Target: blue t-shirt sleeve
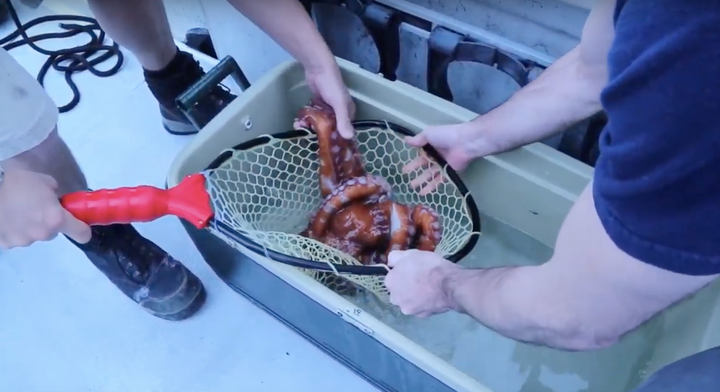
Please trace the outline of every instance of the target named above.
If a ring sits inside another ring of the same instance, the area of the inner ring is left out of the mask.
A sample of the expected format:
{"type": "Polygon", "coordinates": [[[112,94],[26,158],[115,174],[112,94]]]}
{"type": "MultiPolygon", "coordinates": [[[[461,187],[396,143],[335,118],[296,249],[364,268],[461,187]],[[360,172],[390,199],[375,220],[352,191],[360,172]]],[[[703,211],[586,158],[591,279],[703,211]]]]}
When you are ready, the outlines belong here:
{"type": "Polygon", "coordinates": [[[600,156],[596,165],[593,189],[596,209],[607,234],[621,250],[644,262],[671,271],[689,275],[708,275],[720,273],[720,8],[717,0],[684,0],[630,1],[617,16],[615,40],[608,59],[609,84],[600,96],[609,121],[600,138],[600,156]]]}

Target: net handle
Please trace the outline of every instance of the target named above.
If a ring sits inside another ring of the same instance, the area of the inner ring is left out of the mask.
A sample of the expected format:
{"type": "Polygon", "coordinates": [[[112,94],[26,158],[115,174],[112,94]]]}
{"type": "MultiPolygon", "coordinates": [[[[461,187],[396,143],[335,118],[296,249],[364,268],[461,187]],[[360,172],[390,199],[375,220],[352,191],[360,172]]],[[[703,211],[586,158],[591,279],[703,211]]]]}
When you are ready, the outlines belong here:
{"type": "Polygon", "coordinates": [[[176,216],[186,220],[198,228],[205,228],[213,216],[213,211],[209,195],[205,188],[206,180],[203,174],[198,173],[186,177],[175,187],[168,189],[162,189],[147,185],[132,187],[126,187],[75,192],[64,195],[60,200],[61,205],[79,220],[89,225],[104,225],[120,223],[135,223],[152,221],[168,215],[176,216]]]}

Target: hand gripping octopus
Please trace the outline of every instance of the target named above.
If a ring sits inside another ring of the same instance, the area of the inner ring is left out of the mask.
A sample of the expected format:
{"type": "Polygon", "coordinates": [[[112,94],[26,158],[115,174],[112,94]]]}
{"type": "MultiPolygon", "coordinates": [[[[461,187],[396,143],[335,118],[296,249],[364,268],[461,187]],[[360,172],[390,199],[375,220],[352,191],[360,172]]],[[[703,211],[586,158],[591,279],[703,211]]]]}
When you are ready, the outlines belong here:
{"type": "Polygon", "coordinates": [[[365,265],[387,263],[387,256],[392,251],[414,248],[433,252],[442,238],[442,230],[438,214],[431,208],[421,205],[411,207],[392,201],[391,187],[385,179],[367,173],[354,140],[346,140],[337,132],[335,114],[330,106],[318,99],[314,99],[300,110],[294,124],[295,128],[309,128],[317,135],[319,164],[319,183],[323,201],[307,227],[301,234],[349,254],[365,265]]]}

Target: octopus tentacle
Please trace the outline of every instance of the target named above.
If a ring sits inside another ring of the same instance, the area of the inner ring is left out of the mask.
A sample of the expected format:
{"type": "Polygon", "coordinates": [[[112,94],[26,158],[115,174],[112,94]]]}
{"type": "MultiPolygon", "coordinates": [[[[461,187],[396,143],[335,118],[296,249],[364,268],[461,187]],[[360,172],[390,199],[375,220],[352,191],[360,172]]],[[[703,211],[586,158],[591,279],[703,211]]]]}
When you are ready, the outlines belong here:
{"type": "Polygon", "coordinates": [[[359,203],[352,204],[339,211],[333,216],[329,231],[340,237],[351,240],[360,244],[365,248],[377,246],[385,240],[386,235],[390,229],[390,222],[387,215],[372,202],[359,203]]]}
{"type": "Polygon", "coordinates": [[[440,218],[436,211],[429,207],[421,205],[416,205],[412,212],[412,221],[414,222],[417,232],[415,240],[415,248],[419,250],[430,251],[434,251],[442,239],[442,227],[440,222],[440,218]]]}
{"type": "Polygon", "coordinates": [[[300,235],[312,238],[352,256],[363,264],[387,263],[387,257],[391,251],[408,249],[414,247],[421,250],[434,251],[442,238],[442,229],[439,216],[433,209],[422,205],[412,207],[392,201],[390,186],[384,178],[370,175],[366,171],[355,140],[347,140],[339,134],[333,109],[320,99],[314,99],[300,110],[294,126],[309,128],[317,135],[320,185],[323,201],[307,227],[300,235]]]}
{"type": "Polygon", "coordinates": [[[356,144],[354,140],[348,140],[341,137],[337,131],[333,134],[339,135],[335,137],[341,140],[337,143],[342,147],[339,152],[341,161],[340,168],[341,177],[343,180],[355,177],[365,176],[367,174],[365,169],[364,164],[356,144]]]}
{"type": "Polygon", "coordinates": [[[328,229],[332,217],[342,209],[353,203],[364,201],[369,198],[384,193],[388,193],[390,190],[389,186],[385,180],[381,178],[373,176],[366,176],[348,179],[338,186],[327,196],[321,205],[320,209],[314,217],[310,224],[308,235],[313,238],[320,239],[324,237],[328,229]]]}
{"type": "Polygon", "coordinates": [[[333,132],[336,132],[336,119],[333,111],[328,109],[314,100],[299,111],[295,123],[295,128],[300,127],[307,126],[317,134],[318,139],[319,173],[321,195],[326,198],[339,183],[339,173],[336,172],[337,165],[333,158],[332,150],[334,146],[331,140],[333,132]]]}
{"type": "Polygon", "coordinates": [[[348,140],[342,137],[337,130],[337,123],[333,109],[320,99],[312,99],[310,103],[301,109],[296,117],[295,127],[308,126],[318,136],[318,156],[320,164],[319,176],[320,180],[320,188],[322,197],[327,197],[339,184],[348,179],[367,175],[362,160],[354,140],[348,140]]]}
{"type": "Polygon", "coordinates": [[[374,211],[378,216],[381,216],[386,224],[383,228],[384,233],[384,241],[373,244],[373,246],[366,247],[366,251],[359,259],[362,264],[386,264],[390,252],[394,250],[406,250],[411,246],[415,233],[415,227],[411,219],[411,209],[405,205],[393,202],[387,199],[376,204],[374,211]],[[384,244],[384,248],[380,246],[384,244]]]}

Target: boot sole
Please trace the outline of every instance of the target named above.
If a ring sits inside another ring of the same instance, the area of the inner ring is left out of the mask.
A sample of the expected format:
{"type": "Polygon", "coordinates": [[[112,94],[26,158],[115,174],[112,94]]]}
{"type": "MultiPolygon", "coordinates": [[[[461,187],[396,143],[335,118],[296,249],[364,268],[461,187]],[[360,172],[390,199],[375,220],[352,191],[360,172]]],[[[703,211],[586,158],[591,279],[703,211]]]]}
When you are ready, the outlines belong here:
{"type": "Polygon", "coordinates": [[[199,131],[191,124],[186,123],[169,119],[163,117],[162,122],[163,128],[169,133],[173,135],[183,136],[188,135],[193,135],[198,133],[199,131]]]}
{"type": "Polygon", "coordinates": [[[151,309],[145,308],[144,309],[154,316],[164,320],[171,321],[181,321],[186,319],[194,315],[204,304],[206,302],[207,294],[203,285],[201,287],[197,294],[189,304],[189,305],[182,310],[175,313],[170,314],[153,312],[151,309]]]}
{"type": "Polygon", "coordinates": [[[145,303],[139,302],[140,306],[148,312],[156,317],[170,321],[180,321],[188,318],[192,316],[202,307],[206,300],[207,294],[204,285],[200,279],[185,267],[183,266],[186,275],[185,280],[175,293],[161,302],[157,302],[157,300],[150,300],[145,303]],[[171,309],[176,311],[171,313],[171,309]]]}

